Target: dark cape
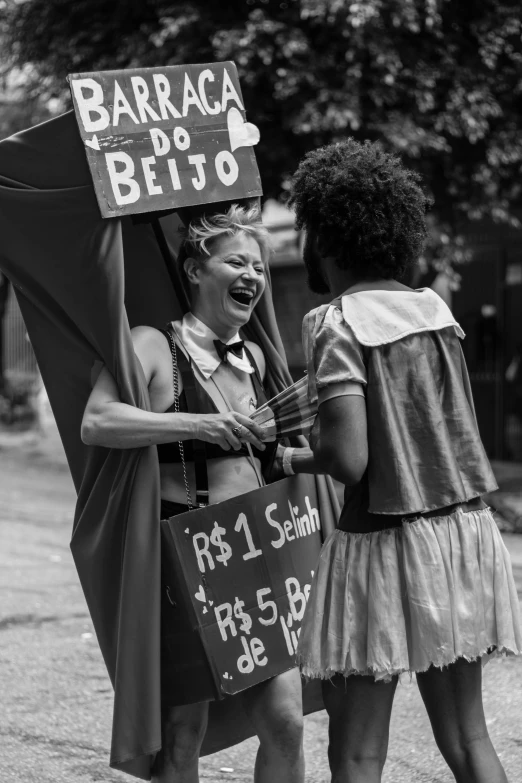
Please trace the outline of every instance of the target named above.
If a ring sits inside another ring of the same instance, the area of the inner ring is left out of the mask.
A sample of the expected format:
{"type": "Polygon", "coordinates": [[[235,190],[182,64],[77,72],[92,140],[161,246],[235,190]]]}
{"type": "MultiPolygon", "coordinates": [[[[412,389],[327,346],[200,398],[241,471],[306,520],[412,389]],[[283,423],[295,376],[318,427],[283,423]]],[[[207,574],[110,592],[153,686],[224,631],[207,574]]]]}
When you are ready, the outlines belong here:
{"type": "MultiPolygon", "coordinates": [[[[110,766],[148,780],[152,762],[161,745],[159,468],[156,447],[123,450],[84,446],[80,437],[80,424],[90,391],[93,368],[104,362],[116,380],[122,401],[149,411],[150,403],[144,376],[133,349],[130,328],[141,323],[160,328],[182,314],[150,224],[134,224],[131,218],[101,219],[74,114],[69,113],[0,142],[0,268],[12,281],[61,436],[78,497],[70,546],[115,694],[110,766]]],[[[267,360],[267,390],[272,396],[291,382],[274,314],[269,285],[244,335],[261,345],[267,360]]],[[[254,733],[239,700],[233,697],[211,704],[209,725],[202,752],[203,756],[242,741],[254,733]]],[[[335,527],[339,510],[330,481],[317,476],[325,534],[335,527]]],[[[160,219],[173,254],[179,245],[177,215],[160,219]]],[[[305,712],[322,708],[318,687],[305,687],[305,712]]]]}

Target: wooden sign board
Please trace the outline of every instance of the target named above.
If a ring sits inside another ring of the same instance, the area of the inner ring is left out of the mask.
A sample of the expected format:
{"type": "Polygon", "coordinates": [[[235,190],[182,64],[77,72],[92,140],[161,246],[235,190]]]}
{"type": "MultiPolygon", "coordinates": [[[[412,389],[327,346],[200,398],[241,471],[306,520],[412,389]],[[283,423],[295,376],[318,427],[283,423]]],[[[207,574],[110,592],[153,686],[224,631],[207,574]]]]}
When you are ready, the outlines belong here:
{"type": "Polygon", "coordinates": [[[310,475],[297,475],[216,505],[183,514],[162,522],[165,559],[168,584],[175,585],[176,600],[183,600],[188,608],[194,628],[198,630],[213,673],[217,692],[220,696],[236,693],[294,667],[297,642],[313,575],[321,547],[320,514],[314,479],[310,475]]]}
{"type": "Polygon", "coordinates": [[[247,122],[235,64],[231,61],[210,64],[82,73],[69,75],[75,113],[86,152],[102,217],[113,217],[258,196],[263,193],[253,147],[260,139],[257,126],[247,122]]]}

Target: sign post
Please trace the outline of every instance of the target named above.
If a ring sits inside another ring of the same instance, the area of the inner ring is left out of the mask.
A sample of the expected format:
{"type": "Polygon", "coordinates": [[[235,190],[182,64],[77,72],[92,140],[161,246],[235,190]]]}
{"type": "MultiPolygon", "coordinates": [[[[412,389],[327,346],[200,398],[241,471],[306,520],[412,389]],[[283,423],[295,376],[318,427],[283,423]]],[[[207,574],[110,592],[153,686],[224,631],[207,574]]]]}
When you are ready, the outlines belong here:
{"type": "Polygon", "coordinates": [[[162,522],[167,578],[177,601],[182,600],[203,643],[214,677],[217,693],[222,696],[236,693],[294,667],[298,638],[314,571],[321,547],[321,530],[318,500],[313,476],[297,475],[212,506],[183,514],[162,522]]]}
{"type": "Polygon", "coordinates": [[[261,196],[262,189],[253,147],[259,140],[259,128],[247,121],[236,68],[234,62],[70,74],[69,79],[75,112],[87,156],[102,217],[116,217],[261,196]]]}

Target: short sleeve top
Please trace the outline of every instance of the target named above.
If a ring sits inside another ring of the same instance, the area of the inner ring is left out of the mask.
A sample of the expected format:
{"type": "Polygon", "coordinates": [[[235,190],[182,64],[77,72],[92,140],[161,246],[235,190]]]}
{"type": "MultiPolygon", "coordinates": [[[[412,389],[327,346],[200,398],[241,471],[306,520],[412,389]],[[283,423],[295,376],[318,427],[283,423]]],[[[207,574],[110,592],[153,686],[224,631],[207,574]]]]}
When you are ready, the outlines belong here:
{"type": "Polygon", "coordinates": [[[364,388],[367,382],[367,375],[361,346],[356,339],[350,326],[344,321],[341,310],[336,307],[330,306],[323,312],[322,307],[310,314],[317,313],[317,323],[311,324],[304,330],[307,335],[312,331],[311,340],[314,348],[309,354],[308,379],[313,398],[318,400],[319,404],[330,397],[345,394],[358,394],[364,396],[364,388]]]}
{"type": "Polygon", "coordinates": [[[478,433],[469,380],[460,343],[464,334],[444,301],[429,288],[416,291],[363,291],[346,295],[309,313],[303,321],[303,341],[308,367],[309,396],[320,403],[327,389],[341,389],[343,384],[358,387],[366,397],[368,429],[368,470],[364,480],[368,483],[368,511],[373,514],[408,514],[428,511],[466,501],[492,490],[497,486],[478,433]]]}

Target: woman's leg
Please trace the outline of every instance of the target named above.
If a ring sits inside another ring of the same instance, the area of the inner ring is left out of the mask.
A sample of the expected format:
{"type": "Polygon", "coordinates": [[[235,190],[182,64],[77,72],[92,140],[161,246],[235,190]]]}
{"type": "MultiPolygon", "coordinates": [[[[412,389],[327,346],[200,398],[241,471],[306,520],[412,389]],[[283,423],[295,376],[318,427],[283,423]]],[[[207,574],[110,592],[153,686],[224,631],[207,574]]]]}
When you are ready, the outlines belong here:
{"type": "Polygon", "coordinates": [[[489,737],[486,725],[482,700],[482,665],[480,661],[469,662],[464,659],[460,659],[443,669],[432,667],[426,672],[417,674],[417,680],[422,698],[426,707],[438,747],[454,775],[457,783],[507,783],[507,778],[489,737]]]}
{"type": "Polygon", "coordinates": [[[165,714],[163,726],[163,746],[155,761],[152,779],[152,783],[199,783],[198,767],[200,750],[205,734],[208,720],[208,702],[202,702],[196,704],[172,707],[165,714]]]}
{"type": "Polygon", "coordinates": [[[260,746],[257,754],[254,779],[256,783],[304,783],[303,726],[301,678],[298,669],[293,669],[245,691],[243,698],[246,710],[254,726],[260,742],[260,746]]]}
{"type": "Polygon", "coordinates": [[[356,675],[345,678],[340,674],[323,683],[323,697],[329,717],[329,761],[332,774],[332,783],[380,783],[388,748],[389,726],[397,678],[393,678],[392,682],[376,682],[373,677],[356,675]]]}

